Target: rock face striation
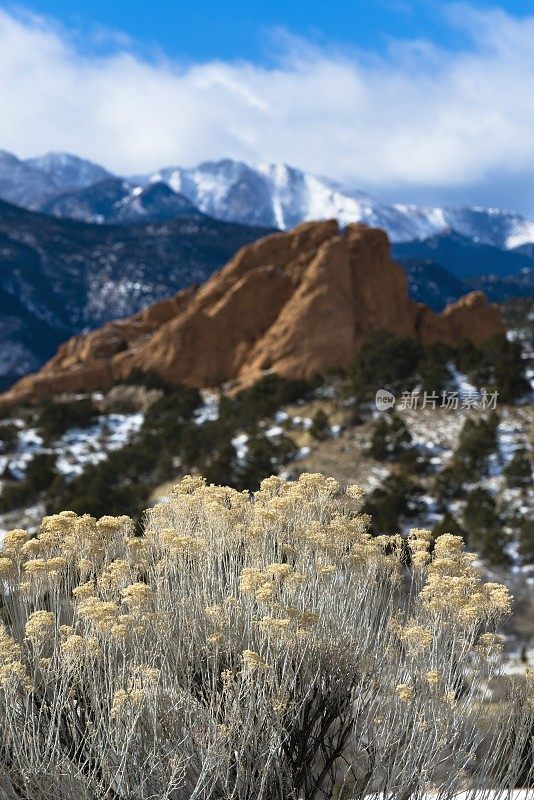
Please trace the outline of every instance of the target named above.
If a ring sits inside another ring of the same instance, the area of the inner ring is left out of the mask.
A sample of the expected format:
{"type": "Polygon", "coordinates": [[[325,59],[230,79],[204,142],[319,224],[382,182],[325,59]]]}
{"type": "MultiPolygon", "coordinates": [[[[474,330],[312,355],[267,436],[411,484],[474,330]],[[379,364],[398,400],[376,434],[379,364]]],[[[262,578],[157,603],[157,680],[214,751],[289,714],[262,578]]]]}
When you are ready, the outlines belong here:
{"type": "Polygon", "coordinates": [[[352,223],[341,232],[336,220],[302,224],[289,232],[273,234],[241,249],[228,264],[201,286],[182,290],[172,298],[154,304],[134,316],[108,324],[88,334],[76,336],[60,346],[56,355],[37,373],[24,377],[0,398],[3,405],[62,392],[85,391],[104,388],[127,377],[133,370],[152,371],[171,383],[205,388],[229,380],[235,389],[249,385],[270,371],[292,378],[307,378],[334,368],[350,366],[368,335],[379,330],[429,343],[436,341],[454,344],[467,337],[477,345],[503,328],[498,308],[487,304],[483,294],[474,291],[439,313],[409,299],[405,271],[390,258],[388,238],[383,231],[352,223]]]}

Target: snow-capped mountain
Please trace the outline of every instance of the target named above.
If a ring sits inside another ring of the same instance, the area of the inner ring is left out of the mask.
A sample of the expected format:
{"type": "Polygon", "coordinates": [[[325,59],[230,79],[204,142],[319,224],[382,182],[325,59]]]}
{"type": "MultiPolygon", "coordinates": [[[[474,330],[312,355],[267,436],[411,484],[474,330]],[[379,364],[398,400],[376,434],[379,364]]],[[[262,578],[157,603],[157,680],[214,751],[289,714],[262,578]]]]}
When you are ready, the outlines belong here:
{"type": "Polygon", "coordinates": [[[39,208],[42,212],[58,217],[74,219],[94,223],[121,224],[164,221],[179,217],[197,217],[203,215],[184,196],[174,192],[168,184],[160,182],[151,183],[143,187],[121,178],[109,178],[81,190],[64,193],[47,201],[39,208]]]}
{"type": "Polygon", "coordinates": [[[287,229],[303,221],[337,217],[342,226],[358,220],[385,228],[394,241],[405,241],[426,236],[447,226],[439,210],[389,205],[360,191],[344,189],[334,181],[314,176],[283,164],[271,164],[254,168],[242,162],[226,159],[218,161],[206,162],[192,168],[169,167],[144,178],[148,181],[163,181],[188,198],[204,213],[228,221],[238,221],[287,229]]]}
{"type": "MultiPolygon", "coordinates": [[[[65,153],[50,153],[42,157],[23,160],[0,150],[0,198],[33,210],[94,222],[123,222],[167,218],[176,201],[160,190],[149,202],[140,204],[140,187],[164,183],[202,212],[219,220],[287,230],[300,222],[335,217],[343,225],[357,221],[384,228],[394,243],[425,239],[452,229],[479,244],[510,250],[534,242],[534,223],[515,213],[497,208],[467,207],[424,207],[410,204],[390,203],[326,177],[317,176],[284,164],[268,164],[255,167],[232,159],[207,161],[193,167],[170,166],[147,175],[133,177],[122,184],[121,197],[115,199],[109,214],[95,208],[100,202],[97,196],[94,204],[85,192],[88,188],[114,178],[108,171],[93,162],[65,153]],[[66,193],[70,195],[68,199],[59,198],[66,193]]],[[[116,190],[122,179],[116,176],[116,190]]]]}
{"type": "Polygon", "coordinates": [[[254,168],[242,162],[225,159],[218,161],[204,162],[193,168],[169,167],[138,179],[142,183],[160,181],[168,183],[173,189],[186,197],[204,213],[223,220],[277,227],[285,230],[303,221],[335,217],[343,225],[357,221],[384,228],[394,243],[426,238],[449,229],[453,229],[476,242],[502,248],[513,248],[534,240],[534,224],[517,214],[496,208],[462,207],[420,207],[415,205],[389,204],[364,192],[352,189],[328,178],[315,176],[283,164],[269,164],[254,168]]]}
{"type": "Polygon", "coordinates": [[[66,153],[49,153],[40,157],[26,159],[25,163],[33,170],[37,170],[49,176],[58,191],[69,191],[82,189],[111,177],[111,173],[103,167],[88,160],[66,153]]]}
{"type": "Polygon", "coordinates": [[[82,189],[111,176],[109,172],[102,167],[91,162],[73,155],[62,153],[51,153],[42,157],[23,160],[8,152],[0,150],[0,198],[20,206],[35,210],[52,197],[63,192],[82,189]]]}
{"type": "Polygon", "coordinates": [[[34,169],[24,162],[8,152],[0,150],[0,198],[21,206],[29,208],[38,206],[44,200],[56,191],[53,182],[49,176],[43,172],[34,169]]]}

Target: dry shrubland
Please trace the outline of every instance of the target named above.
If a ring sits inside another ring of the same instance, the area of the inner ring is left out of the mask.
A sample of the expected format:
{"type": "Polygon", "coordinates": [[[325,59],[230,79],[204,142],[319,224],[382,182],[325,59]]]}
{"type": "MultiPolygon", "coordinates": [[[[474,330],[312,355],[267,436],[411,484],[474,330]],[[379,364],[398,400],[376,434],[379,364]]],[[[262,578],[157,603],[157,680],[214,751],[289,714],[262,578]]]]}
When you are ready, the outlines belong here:
{"type": "Polygon", "coordinates": [[[499,670],[498,624],[509,614],[512,600],[505,587],[483,581],[459,538],[445,534],[433,542],[428,531],[414,530],[406,541],[399,536],[370,537],[360,488],[341,490],[335,480],[307,473],[291,484],[273,476],[253,496],[187,476],[174,488],[169,500],[146,511],[143,536],[135,535],[130,518],[78,516],[68,511],[44,519],[37,539],[18,529],[7,534],[0,555],[0,575],[4,585],[3,627],[0,631],[0,798],[32,800],[315,800],[372,796],[409,800],[432,790],[442,800],[458,791],[524,785],[531,777],[534,715],[531,678],[507,682],[507,697],[491,703],[491,679],[499,670]]]}

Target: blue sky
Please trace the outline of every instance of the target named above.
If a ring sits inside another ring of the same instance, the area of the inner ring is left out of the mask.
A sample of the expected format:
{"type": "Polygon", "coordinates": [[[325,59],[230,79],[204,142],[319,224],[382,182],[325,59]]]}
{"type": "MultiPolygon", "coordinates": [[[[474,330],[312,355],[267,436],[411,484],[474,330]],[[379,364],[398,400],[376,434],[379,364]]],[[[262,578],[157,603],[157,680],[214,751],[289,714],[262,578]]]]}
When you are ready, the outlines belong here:
{"type": "Polygon", "coordinates": [[[534,2],[519,0],[490,4],[474,0],[372,0],[347,2],[304,0],[106,0],[28,0],[0,2],[0,147],[25,157],[55,150],[74,152],[123,175],[147,172],[169,164],[191,165],[203,160],[230,157],[253,163],[282,161],[314,173],[326,175],[389,200],[431,203],[464,203],[506,207],[534,216],[534,2]]]}
{"type": "MultiPolygon", "coordinates": [[[[264,63],[270,60],[273,47],[269,32],[280,28],[322,46],[335,44],[349,48],[355,47],[381,51],[391,39],[417,39],[428,38],[443,46],[457,48],[465,44],[463,32],[443,24],[447,4],[433,0],[321,0],[152,0],[34,0],[25,4],[25,8],[60,19],[68,28],[96,32],[100,28],[128,35],[148,52],[159,48],[170,57],[191,61],[215,59],[244,59],[264,63]]],[[[481,9],[501,8],[519,17],[533,12],[532,0],[510,0],[500,3],[491,3],[475,0],[469,6],[481,9]]]]}

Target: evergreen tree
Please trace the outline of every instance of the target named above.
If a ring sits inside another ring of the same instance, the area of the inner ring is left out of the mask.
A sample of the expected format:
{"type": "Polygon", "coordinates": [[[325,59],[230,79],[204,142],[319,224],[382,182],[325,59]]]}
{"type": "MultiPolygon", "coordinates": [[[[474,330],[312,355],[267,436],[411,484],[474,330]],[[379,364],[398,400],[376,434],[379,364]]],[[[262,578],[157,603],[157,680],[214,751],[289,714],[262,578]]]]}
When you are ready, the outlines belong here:
{"type": "Polygon", "coordinates": [[[500,417],[493,411],[488,417],[477,420],[470,417],[466,419],[460,435],[460,441],[454,456],[452,465],[459,478],[465,481],[472,482],[487,472],[488,458],[497,449],[497,431],[500,417]]]}
{"type": "Polygon", "coordinates": [[[493,369],[494,388],[499,392],[499,401],[507,403],[511,403],[530,392],[530,384],[525,376],[525,369],[526,363],[522,356],[522,346],[518,340],[511,341],[503,334],[497,334],[485,344],[483,350],[488,370],[493,369]]]}
{"type": "Polygon", "coordinates": [[[518,552],[524,564],[534,564],[534,520],[523,519],[520,525],[518,539],[518,552]]]}
{"type": "Polygon", "coordinates": [[[456,519],[450,512],[446,512],[440,521],[433,527],[432,531],[434,538],[444,534],[451,534],[455,536],[461,536],[465,541],[466,537],[466,530],[460,525],[456,519]]]}
{"type": "Polygon", "coordinates": [[[375,425],[373,429],[369,450],[369,454],[374,458],[380,461],[395,461],[405,452],[409,449],[412,441],[412,437],[405,423],[396,413],[390,416],[382,416],[375,425]]]}
{"type": "Polygon", "coordinates": [[[350,373],[350,391],[361,400],[371,399],[379,388],[385,388],[391,390],[400,388],[408,390],[414,387],[416,383],[417,368],[423,353],[422,347],[414,340],[410,338],[399,339],[386,332],[378,332],[364,344],[350,373]]]}
{"type": "Polygon", "coordinates": [[[323,409],[319,409],[315,414],[312,420],[312,424],[310,428],[310,433],[314,439],[323,440],[328,437],[330,430],[330,424],[328,416],[323,409]]]}
{"type": "Polygon", "coordinates": [[[519,488],[531,486],[533,476],[532,471],[532,467],[526,451],[523,447],[515,453],[513,458],[504,471],[508,485],[513,488],[519,488]]]}
{"type": "Polygon", "coordinates": [[[422,487],[403,475],[393,473],[384,480],[383,484],[372,492],[367,501],[365,511],[372,516],[372,531],[376,534],[388,534],[398,532],[405,520],[416,517],[423,509],[420,498],[423,492],[422,487]]]}
{"type": "Polygon", "coordinates": [[[498,513],[495,500],[489,492],[481,487],[477,487],[469,496],[464,512],[464,521],[468,534],[468,544],[476,550],[485,559],[495,566],[509,563],[509,557],[504,549],[508,540],[503,528],[503,523],[498,513]]]}

